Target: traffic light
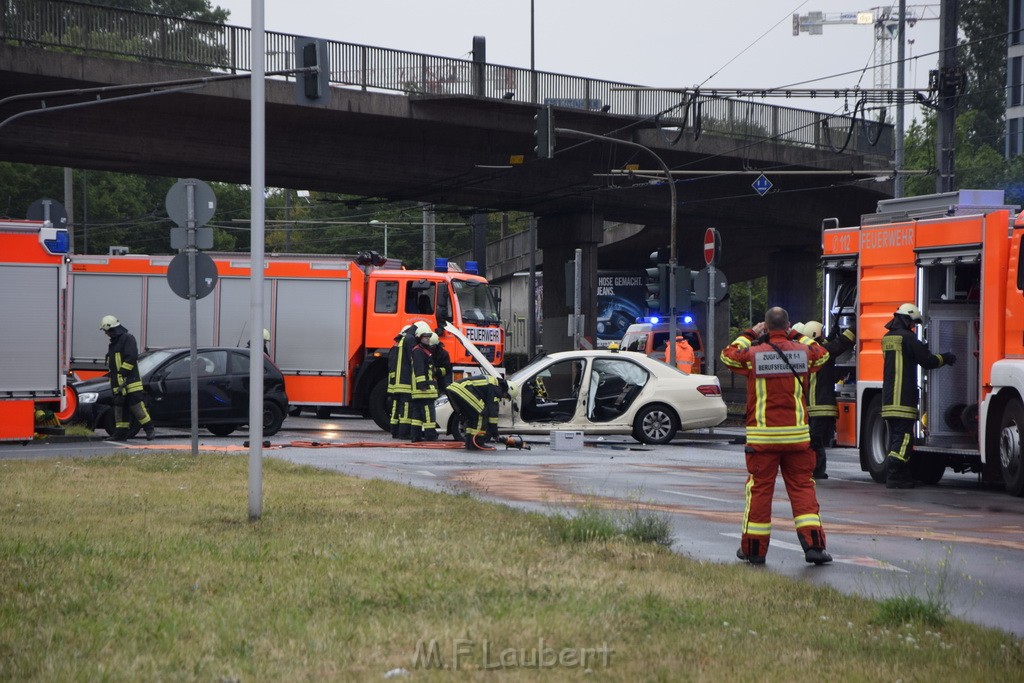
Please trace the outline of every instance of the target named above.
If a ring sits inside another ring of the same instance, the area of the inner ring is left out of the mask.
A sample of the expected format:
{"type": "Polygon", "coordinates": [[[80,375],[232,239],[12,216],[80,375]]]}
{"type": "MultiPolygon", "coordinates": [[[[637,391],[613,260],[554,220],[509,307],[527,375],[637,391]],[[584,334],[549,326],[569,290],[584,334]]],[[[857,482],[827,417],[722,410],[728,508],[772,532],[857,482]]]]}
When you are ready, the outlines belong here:
{"type": "Polygon", "coordinates": [[[669,312],[669,265],[663,261],[667,258],[666,250],[659,250],[651,253],[650,258],[653,267],[646,268],[646,284],[647,290],[646,305],[651,313],[665,314],[669,312]]]}
{"type": "Polygon", "coordinates": [[[538,111],[534,118],[535,122],[535,145],[534,150],[538,158],[552,158],[554,153],[555,140],[555,136],[552,110],[550,106],[543,106],[538,111]]]}
{"type": "Polygon", "coordinates": [[[676,265],[675,270],[676,304],[676,311],[682,311],[687,309],[691,306],[692,296],[692,281],[697,272],[690,270],[688,267],[676,265]]]}
{"type": "Polygon", "coordinates": [[[330,73],[327,43],[323,40],[300,37],[295,37],[295,62],[298,67],[311,70],[300,72],[296,78],[296,98],[298,104],[315,105],[324,105],[329,104],[329,77],[330,73]]]}

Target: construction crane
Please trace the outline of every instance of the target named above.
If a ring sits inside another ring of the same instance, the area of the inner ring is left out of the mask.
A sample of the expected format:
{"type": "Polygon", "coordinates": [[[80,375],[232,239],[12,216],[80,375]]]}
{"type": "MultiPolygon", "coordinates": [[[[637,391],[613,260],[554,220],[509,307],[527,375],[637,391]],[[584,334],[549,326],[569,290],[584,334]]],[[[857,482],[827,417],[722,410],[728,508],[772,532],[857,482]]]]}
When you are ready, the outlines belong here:
{"type": "MultiPolygon", "coordinates": [[[[894,61],[892,47],[898,35],[898,9],[889,6],[854,12],[837,12],[833,13],[809,12],[805,15],[793,14],[793,35],[797,36],[801,33],[808,33],[812,35],[822,35],[824,25],[852,24],[875,27],[875,43],[873,51],[873,84],[876,89],[886,89],[891,87],[894,61]]],[[[939,19],[939,5],[908,5],[905,9],[905,23],[912,28],[918,21],[939,19]]]]}

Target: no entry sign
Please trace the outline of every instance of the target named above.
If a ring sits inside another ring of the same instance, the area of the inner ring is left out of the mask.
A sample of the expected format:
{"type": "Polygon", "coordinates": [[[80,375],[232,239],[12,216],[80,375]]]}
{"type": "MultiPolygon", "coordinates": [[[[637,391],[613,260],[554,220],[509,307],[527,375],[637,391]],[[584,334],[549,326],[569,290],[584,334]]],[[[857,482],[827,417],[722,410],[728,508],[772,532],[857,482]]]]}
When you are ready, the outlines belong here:
{"type": "Polygon", "coordinates": [[[705,233],[703,246],[705,262],[708,266],[717,265],[720,258],[721,246],[721,240],[719,232],[714,228],[708,228],[705,233]]]}

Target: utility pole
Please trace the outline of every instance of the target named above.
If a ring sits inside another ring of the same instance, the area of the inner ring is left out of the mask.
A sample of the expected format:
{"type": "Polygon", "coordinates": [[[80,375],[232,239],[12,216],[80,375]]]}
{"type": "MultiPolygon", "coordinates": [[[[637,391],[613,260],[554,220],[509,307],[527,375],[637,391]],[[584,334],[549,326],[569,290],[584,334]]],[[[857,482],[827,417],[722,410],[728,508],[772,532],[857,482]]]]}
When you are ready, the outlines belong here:
{"type": "MultiPolygon", "coordinates": [[[[905,86],[905,34],[906,0],[899,0],[897,38],[897,77],[896,86],[901,92],[905,86]]],[[[901,98],[896,105],[894,167],[898,171],[902,170],[905,162],[904,103],[901,98]]],[[[894,198],[899,198],[905,196],[905,176],[901,173],[897,172],[894,183],[894,198]]]]}
{"type": "Polygon", "coordinates": [[[936,181],[936,192],[940,193],[953,191],[955,186],[955,135],[956,101],[961,79],[956,51],[958,22],[958,0],[941,0],[939,60],[937,72],[933,72],[933,80],[937,82],[936,131],[936,162],[938,170],[936,181]]]}

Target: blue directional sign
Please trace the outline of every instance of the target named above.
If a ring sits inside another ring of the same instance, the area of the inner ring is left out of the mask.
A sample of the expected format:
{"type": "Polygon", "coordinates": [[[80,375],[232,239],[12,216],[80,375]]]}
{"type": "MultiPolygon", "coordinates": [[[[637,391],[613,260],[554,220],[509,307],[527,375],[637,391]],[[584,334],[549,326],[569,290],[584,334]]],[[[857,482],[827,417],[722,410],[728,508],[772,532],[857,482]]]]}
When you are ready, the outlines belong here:
{"type": "Polygon", "coordinates": [[[752,185],[753,189],[761,196],[763,196],[773,187],[773,183],[762,173],[754,182],[752,185]]]}

